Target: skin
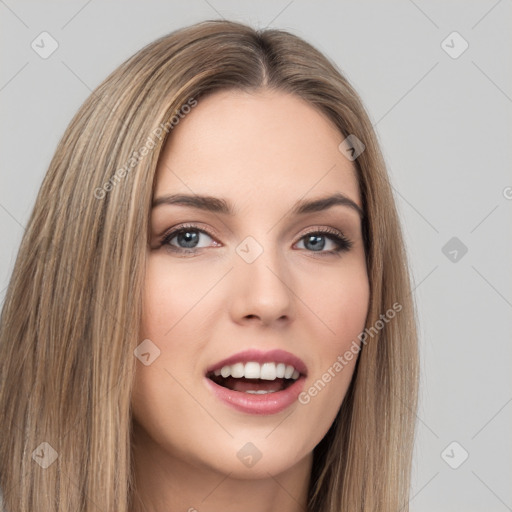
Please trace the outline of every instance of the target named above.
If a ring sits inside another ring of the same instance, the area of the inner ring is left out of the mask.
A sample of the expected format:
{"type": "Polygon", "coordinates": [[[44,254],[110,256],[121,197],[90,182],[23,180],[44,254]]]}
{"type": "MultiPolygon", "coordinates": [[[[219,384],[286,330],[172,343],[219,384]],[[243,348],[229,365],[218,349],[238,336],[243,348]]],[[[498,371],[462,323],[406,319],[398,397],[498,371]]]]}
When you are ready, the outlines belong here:
{"type": "Polygon", "coordinates": [[[314,384],[352,344],[364,327],[369,301],[369,287],[359,213],[349,206],[337,205],[320,212],[294,215],[289,214],[296,201],[316,199],[339,191],[362,208],[354,165],[337,148],[344,137],[326,117],[299,97],[276,91],[260,90],[254,92],[220,91],[202,100],[173,130],[158,165],[154,198],[176,193],[208,195],[227,199],[236,211],[234,217],[180,205],[161,205],[152,209],[141,340],[150,339],[161,353],[149,366],[137,363],[133,398],[135,479],[138,496],[135,510],[158,511],[292,512],[305,510],[313,450],[331,426],[352,379],[356,356],[306,405],[296,402],[279,414],[257,415],[236,411],[214,396],[205,383],[206,367],[244,349],[284,349],[303,359],[308,369],[305,390],[314,384]],[[176,236],[170,241],[175,251],[160,242],[165,234],[184,223],[197,223],[198,244],[193,253],[185,254],[187,242],[176,236]],[[324,244],[315,250],[306,235],[324,227],[341,231],[352,243],[351,249],[335,254],[326,252],[338,246],[329,234],[320,240],[324,244]],[[263,253],[249,265],[235,249],[249,235],[263,248],[263,253]],[[262,457],[252,468],[244,465],[236,454],[248,441],[257,447],[262,457]]]}

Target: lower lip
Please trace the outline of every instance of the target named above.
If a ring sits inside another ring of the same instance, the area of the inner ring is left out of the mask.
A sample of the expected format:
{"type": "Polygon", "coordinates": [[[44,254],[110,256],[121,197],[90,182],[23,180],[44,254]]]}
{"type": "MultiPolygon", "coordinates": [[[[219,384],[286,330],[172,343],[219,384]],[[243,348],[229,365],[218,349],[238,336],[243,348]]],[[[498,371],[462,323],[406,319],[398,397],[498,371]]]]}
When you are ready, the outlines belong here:
{"type": "Polygon", "coordinates": [[[228,405],[239,411],[250,414],[267,415],[278,413],[288,408],[296,401],[304,386],[305,378],[306,377],[302,376],[291,385],[283,390],[265,394],[252,394],[243,392],[233,391],[217,384],[210,379],[206,377],[205,378],[209,387],[217,397],[228,405]]]}

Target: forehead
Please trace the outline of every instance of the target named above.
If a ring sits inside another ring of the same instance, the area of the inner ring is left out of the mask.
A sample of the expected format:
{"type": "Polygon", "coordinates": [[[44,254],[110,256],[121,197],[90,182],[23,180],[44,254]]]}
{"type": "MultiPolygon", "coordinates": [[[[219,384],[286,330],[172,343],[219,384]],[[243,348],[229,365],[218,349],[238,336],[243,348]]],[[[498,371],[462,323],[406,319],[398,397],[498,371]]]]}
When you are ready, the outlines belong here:
{"type": "Polygon", "coordinates": [[[333,123],[311,105],[295,95],[266,90],[256,92],[224,91],[215,93],[199,101],[197,106],[173,128],[159,161],[156,178],[155,196],[171,193],[206,194],[233,198],[234,202],[257,206],[279,204],[284,207],[303,197],[324,195],[341,192],[361,206],[355,166],[337,149],[344,137],[333,123]]]}

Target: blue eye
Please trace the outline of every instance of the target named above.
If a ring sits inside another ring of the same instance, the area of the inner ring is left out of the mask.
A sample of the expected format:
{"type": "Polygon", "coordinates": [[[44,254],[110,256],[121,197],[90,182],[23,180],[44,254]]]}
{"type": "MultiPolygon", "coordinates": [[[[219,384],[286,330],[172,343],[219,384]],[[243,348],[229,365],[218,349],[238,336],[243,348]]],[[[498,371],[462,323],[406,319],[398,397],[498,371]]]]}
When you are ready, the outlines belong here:
{"type": "Polygon", "coordinates": [[[184,252],[193,252],[193,249],[208,247],[207,246],[197,246],[202,234],[207,236],[205,237],[212,239],[205,231],[193,226],[183,226],[166,235],[162,241],[162,244],[168,246],[173,250],[180,252],[180,249],[184,249],[184,252]],[[176,239],[177,246],[171,242],[176,239]]]}
{"type": "MultiPolygon", "coordinates": [[[[218,243],[205,230],[201,229],[195,225],[183,225],[167,234],[162,239],[161,244],[173,252],[184,254],[192,254],[198,252],[197,249],[201,249],[209,247],[212,241],[218,245],[218,243]],[[210,242],[206,241],[206,245],[199,245],[200,240],[205,237],[211,240],[210,242]]],[[[327,255],[349,251],[354,244],[339,231],[324,228],[307,233],[300,238],[299,243],[303,243],[304,248],[309,252],[313,252],[322,255],[327,255]],[[331,244],[332,248],[324,251],[327,244],[331,244]]]]}
{"type": "Polygon", "coordinates": [[[303,245],[307,249],[311,248],[312,252],[331,253],[336,253],[349,250],[352,246],[352,243],[344,236],[340,233],[328,231],[318,231],[314,232],[311,232],[305,235],[300,239],[304,241],[303,245]],[[334,245],[334,248],[324,251],[327,241],[334,245]]]}

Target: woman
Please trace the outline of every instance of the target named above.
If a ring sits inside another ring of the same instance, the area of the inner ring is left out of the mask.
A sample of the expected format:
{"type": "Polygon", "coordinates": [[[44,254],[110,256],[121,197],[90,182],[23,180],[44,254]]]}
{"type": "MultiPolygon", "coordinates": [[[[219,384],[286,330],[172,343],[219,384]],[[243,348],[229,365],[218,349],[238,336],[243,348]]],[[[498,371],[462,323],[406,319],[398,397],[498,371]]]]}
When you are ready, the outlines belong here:
{"type": "Polygon", "coordinates": [[[84,103],[63,136],[44,181],[26,231],[5,300],[0,327],[0,413],[3,436],[0,442],[0,481],[6,511],[162,511],[177,510],[386,511],[407,510],[417,391],[417,341],[406,257],[392,194],[374,131],[357,94],[326,57],[297,37],[280,30],[256,31],[242,24],[211,20],[181,29],[148,45],[113,72],[84,103]]]}

